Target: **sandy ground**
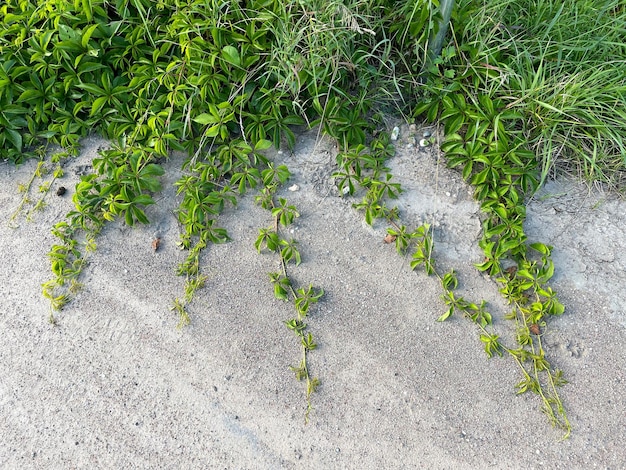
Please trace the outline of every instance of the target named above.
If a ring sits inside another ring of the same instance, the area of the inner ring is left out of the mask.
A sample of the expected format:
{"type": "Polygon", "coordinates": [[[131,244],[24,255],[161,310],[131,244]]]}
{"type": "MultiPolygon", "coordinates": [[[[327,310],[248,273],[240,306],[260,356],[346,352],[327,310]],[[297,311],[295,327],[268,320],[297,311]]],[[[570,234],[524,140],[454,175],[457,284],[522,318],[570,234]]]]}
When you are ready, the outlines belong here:
{"type": "MultiPolygon", "coordinates": [[[[300,136],[295,154],[277,155],[294,174],[282,194],[301,211],[292,231],[300,246],[304,262],[290,270],[297,282],[322,287],[327,295],[311,311],[309,325],[320,347],[309,356],[312,371],[323,383],[314,395],[310,423],[304,425],[304,388],[287,367],[299,361],[299,344],[281,322],[292,316],[292,306],[275,299],[266,273],[278,270],[275,256],[257,253],[253,245],[259,228],[271,225],[269,213],[254,205],[251,194],[219,218],[233,241],[207,249],[201,267],[210,278],[191,306],[192,325],[179,331],[169,305],[182,294],[183,280],[173,273],[185,254],[177,248],[176,196],[172,184],[180,175],[180,160],[168,162],[163,191],[148,210],[151,226],[132,228],[113,222],[103,232],[83,279],[86,287],[59,316],[56,327],[48,323],[49,309],[39,286],[51,277],[46,254],[54,241],[49,228],[70,210],[72,187],[102,142],[87,138],[82,155],[67,166],[67,176],[53,187],[46,210],[27,223],[22,216],[14,229],[7,222],[19,201],[16,185],[28,181],[36,162],[28,162],[19,168],[0,163],[0,251],[2,255],[0,321],[0,469],[82,468],[367,469],[433,468],[555,469],[626,468],[626,314],[623,307],[626,301],[626,203],[569,182],[550,182],[528,206],[528,238],[553,244],[556,270],[553,285],[567,309],[564,315],[551,321],[545,339],[548,356],[570,382],[560,392],[573,427],[571,438],[561,442],[561,432],[550,427],[534,395],[515,396],[514,384],[521,379],[511,359],[486,358],[474,327],[462,317],[438,324],[435,320],[444,310],[437,280],[413,271],[391,246],[383,244],[385,225],[366,226],[349,201],[338,197],[330,178],[335,155],[332,146],[310,133],[300,136]],[[157,230],[163,240],[156,253],[150,244],[157,230]],[[62,198],[53,194],[60,183],[70,189],[62,198]]],[[[406,226],[428,221],[435,225],[436,259],[442,269],[456,268],[467,300],[487,299],[501,335],[511,335],[497,286],[472,266],[482,258],[476,243],[480,233],[480,215],[470,191],[457,174],[438,164],[436,148],[419,149],[408,145],[405,128],[390,167],[406,191],[399,201],[406,226]]]]}

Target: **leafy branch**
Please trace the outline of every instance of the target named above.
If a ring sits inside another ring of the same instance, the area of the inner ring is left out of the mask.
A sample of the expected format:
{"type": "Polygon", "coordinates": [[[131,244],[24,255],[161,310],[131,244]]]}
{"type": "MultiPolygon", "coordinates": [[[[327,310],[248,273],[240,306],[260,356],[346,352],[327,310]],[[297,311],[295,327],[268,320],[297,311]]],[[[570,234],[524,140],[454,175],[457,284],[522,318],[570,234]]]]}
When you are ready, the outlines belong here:
{"type": "Polygon", "coordinates": [[[258,237],[255,243],[255,247],[260,254],[264,249],[279,255],[281,271],[269,273],[270,282],[272,283],[275,297],[280,300],[293,302],[296,316],[284,322],[287,328],[294,333],[299,340],[301,348],[301,358],[298,365],[290,366],[298,381],[304,381],[306,385],[306,403],[305,422],[308,422],[310,413],[312,409],[311,396],[316,390],[320,383],[318,378],[312,376],[309,369],[308,354],[315,349],[317,345],[312,334],[307,331],[308,327],[306,320],[308,316],[310,307],[318,302],[324,294],[323,289],[317,289],[312,286],[296,288],[288,272],[288,266],[291,262],[297,266],[301,263],[301,256],[295,240],[281,238],[280,229],[285,228],[292,224],[295,218],[299,217],[299,213],[293,205],[289,205],[286,199],[279,197],[277,204],[273,197],[278,185],[286,181],[289,175],[286,167],[281,166],[276,169],[271,167],[264,171],[263,180],[265,185],[264,189],[256,199],[257,203],[271,212],[274,221],[273,228],[260,228],[258,237]]]}

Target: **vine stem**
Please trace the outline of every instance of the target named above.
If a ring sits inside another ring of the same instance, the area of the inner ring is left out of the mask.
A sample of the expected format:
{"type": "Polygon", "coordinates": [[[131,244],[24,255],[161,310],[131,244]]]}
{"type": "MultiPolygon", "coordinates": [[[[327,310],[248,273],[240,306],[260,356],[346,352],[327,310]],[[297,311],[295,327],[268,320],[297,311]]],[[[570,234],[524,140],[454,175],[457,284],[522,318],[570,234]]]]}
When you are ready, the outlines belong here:
{"type": "MultiPolygon", "coordinates": [[[[550,387],[551,392],[550,397],[546,397],[541,386],[539,375],[541,371],[537,366],[536,360],[533,360],[533,373],[534,379],[538,385],[537,393],[540,395],[544,403],[545,411],[551,421],[565,430],[565,434],[562,438],[563,441],[568,438],[571,432],[571,427],[555,384],[552,372],[549,367],[545,371],[550,387]],[[558,414],[555,414],[555,407],[558,414]]],[[[535,342],[531,340],[530,344],[531,352],[534,357],[540,356],[543,357],[544,351],[540,335],[536,335],[537,343],[537,348],[535,342]],[[536,351],[538,346],[539,354],[536,351]]],[[[527,325],[526,317],[519,303],[515,300],[516,316],[516,323],[519,325],[518,314],[522,316],[523,325],[527,325]]],[[[516,355],[507,348],[507,352],[515,358],[518,364],[525,374],[527,379],[531,376],[516,355]]],[[[539,295],[535,292],[538,301],[539,295]]]]}
{"type": "Polygon", "coordinates": [[[24,195],[21,200],[18,206],[12,214],[9,219],[9,225],[11,228],[15,228],[18,226],[12,226],[13,221],[17,218],[25,204],[27,204],[29,200],[28,198],[31,188],[36,177],[40,177],[41,173],[41,169],[44,167],[45,163],[42,159],[38,163],[36,168],[27,184],[23,186],[24,188],[24,195]]]}
{"type": "MultiPolygon", "coordinates": [[[[568,420],[561,400],[557,391],[557,386],[549,363],[542,365],[538,364],[538,359],[545,358],[540,336],[537,336],[536,342],[530,339],[529,346],[533,361],[532,370],[528,370],[524,363],[524,359],[520,356],[519,351],[509,348],[500,341],[497,341],[498,353],[505,352],[514,359],[522,373],[526,382],[537,384],[530,389],[535,392],[541,397],[543,404],[543,410],[548,417],[552,424],[566,431],[562,439],[569,437],[571,430],[571,426],[568,420]],[[546,374],[550,392],[545,393],[542,386],[540,376],[542,370],[546,374]]],[[[482,323],[469,316],[467,309],[460,305],[452,307],[463,311],[464,315],[477,325],[483,335],[490,337],[496,333],[490,333],[482,323]]],[[[523,309],[518,301],[514,301],[516,324],[519,328],[520,321],[527,325],[527,319],[523,309]]],[[[432,272],[444,287],[444,291],[451,292],[444,284],[444,280],[440,273],[435,269],[431,261],[433,244],[431,243],[428,258],[433,267],[432,272]]],[[[389,217],[388,222],[399,232],[403,231],[399,224],[389,217]]],[[[541,300],[536,287],[535,294],[537,302],[541,300]]],[[[429,232],[432,238],[432,227],[429,232]]],[[[499,271],[501,269],[498,262],[499,271]]],[[[493,325],[489,324],[493,330],[493,325]]]]}
{"type": "MultiPolygon", "coordinates": [[[[281,254],[280,258],[282,271],[285,278],[288,278],[287,270],[285,261],[283,256],[281,254]]],[[[276,234],[278,234],[279,228],[279,217],[278,215],[274,217],[274,229],[276,234]]],[[[295,302],[297,296],[293,287],[290,282],[289,287],[295,302]]],[[[276,208],[273,198],[272,197],[271,202],[272,209],[276,208]]],[[[307,379],[308,381],[308,374],[307,379]]]]}
{"type": "MultiPolygon", "coordinates": [[[[304,333],[296,330],[296,335],[301,339],[301,348],[302,352],[300,366],[300,370],[302,371],[306,384],[306,399],[305,424],[309,422],[310,413],[312,409],[311,399],[311,395],[315,388],[316,379],[311,379],[308,367],[308,350],[304,340],[304,333]]],[[[285,259],[279,251],[280,260],[282,273],[285,278],[289,280],[285,259]]],[[[298,297],[290,281],[288,285],[295,304],[298,297]]],[[[279,217],[278,215],[274,217],[274,225],[275,233],[279,234],[279,217]]],[[[304,317],[299,309],[297,307],[296,310],[298,321],[303,321],[304,317]]],[[[273,197],[271,200],[271,205],[274,210],[275,207],[273,197]]]]}

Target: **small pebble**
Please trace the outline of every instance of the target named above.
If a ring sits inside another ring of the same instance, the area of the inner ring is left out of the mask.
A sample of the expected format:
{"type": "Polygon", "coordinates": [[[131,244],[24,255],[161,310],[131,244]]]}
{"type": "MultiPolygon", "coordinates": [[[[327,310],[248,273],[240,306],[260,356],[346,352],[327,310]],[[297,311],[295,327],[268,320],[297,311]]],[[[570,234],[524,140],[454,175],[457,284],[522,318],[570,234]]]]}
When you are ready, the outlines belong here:
{"type": "Polygon", "coordinates": [[[66,188],[64,186],[60,186],[57,190],[56,192],[57,196],[63,196],[66,192],[66,188]]]}
{"type": "Polygon", "coordinates": [[[431,137],[432,134],[430,130],[425,130],[423,133],[423,137],[427,139],[427,138],[431,137]]]}
{"type": "Polygon", "coordinates": [[[400,130],[398,126],[397,126],[393,128],[390,138],[392,141],[396,141],[398,139],[400,130]]]}
{"type": "Polygon", "coordinates": [[[289,192],[290,191],[294,192],[299,190],[299,186],[296,184],[293,185],[288,188],[289,192]]]}
{"type": "Polygon", "coordinates": [[[421,139],[419,142],[420,147],[426,147],[430,145],[430,142],[426,139],[421,139]]]}

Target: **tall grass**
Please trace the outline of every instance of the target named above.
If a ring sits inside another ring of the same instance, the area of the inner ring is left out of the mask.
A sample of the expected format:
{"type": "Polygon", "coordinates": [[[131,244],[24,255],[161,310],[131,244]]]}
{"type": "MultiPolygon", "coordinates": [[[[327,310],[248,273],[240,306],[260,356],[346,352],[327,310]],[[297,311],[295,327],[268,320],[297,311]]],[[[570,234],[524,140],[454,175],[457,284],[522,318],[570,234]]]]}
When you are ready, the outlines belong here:
{"type": "Polygon", "coordinates": [[[519,111],[525,116],[523,131],[529,145],[536,153],[540,164],[542,181],[558,171],[573,172],[587,179],[620,185],[626,180],[626,8],[622,0],[574,0],[566,2],[551,0],[464,0],[459,3],[455,18],[455,38],[464,59],[475,71],[476,87],[504,99],[508,108],[519,111]]]}

